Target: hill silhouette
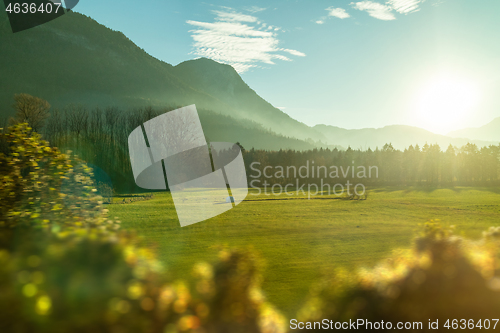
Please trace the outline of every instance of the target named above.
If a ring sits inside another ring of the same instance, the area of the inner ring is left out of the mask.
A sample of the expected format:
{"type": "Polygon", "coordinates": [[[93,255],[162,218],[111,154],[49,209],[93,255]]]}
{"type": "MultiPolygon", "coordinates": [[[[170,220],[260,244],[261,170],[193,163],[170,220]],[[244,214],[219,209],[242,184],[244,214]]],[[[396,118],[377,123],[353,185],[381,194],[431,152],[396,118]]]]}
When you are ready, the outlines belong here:
{"type": "Polygon", "coordinates": [[[497,117],[489,123],[483,126],[476,128],[467,128],[455,131],[448,133],[448,136],[459,138],[467,138],[475,140],[500,141],[500,117],[497,117]]]}
{"type": "MultiPolygon", "coordinates": [[[[7,106],[11,105],[13,94],[26,93],[48,100],[53,107],[61,107],[70,103],[104,107],[108,106],[129,107],[151,106],[156,107],[196,104],[198,108],[208,110],[240,120],[251,120],[261,125],[261,130],[306,140],[324,141],[324,137],[306,125],[293,119],[261,98],[246,84],[232,67],[205,58],[184,62],[174,67],[149,55],[120,32],[114,31],[79,13],[69,13],[49,23],[15,34],[10,31],[6,15],[3,11],[0,15],[0,64],[2,75],[0,83],[0,115],[9,116],[12,112],[7,106]]],[[[301,143],[301,146],[314,147],[314,145],[301,143]]]]}
{"type": "Polygon", "coordinates": [[[317,125],[313,128],[320,132],[326,137],[328,142],[334,142],[343,147],[351,147],[357,149],[359,148],[364,150],[370,148],[372,149],[381,148],[387,143],[391,143],[395,149],[403,150],[411,145],[437,144],[444,150],[451,144],[454,146],[460,147],[470,142],[482,146],[493,144],[498,144],[498,142],[488,141],[472,140],[468,138],[452,138],[447,136],[436,134],[421,128],[403,125],[392,125],[381,128],[345,129],[333,126],[323,125],[317,125]]]}

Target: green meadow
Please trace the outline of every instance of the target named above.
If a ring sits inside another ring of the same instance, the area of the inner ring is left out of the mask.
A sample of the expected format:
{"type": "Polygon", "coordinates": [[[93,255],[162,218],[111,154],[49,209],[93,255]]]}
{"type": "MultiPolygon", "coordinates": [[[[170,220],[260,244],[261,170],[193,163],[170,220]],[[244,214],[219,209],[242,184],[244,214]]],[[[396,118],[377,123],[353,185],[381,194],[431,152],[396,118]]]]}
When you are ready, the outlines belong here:
{"type": "MultiPolygon", "coordinates": [[[[190,279],[192,266],[198,261],[214,261],[221,246],[238,247],[253,247],[264,260],[264,279],[263,288],[269,300],[287,315],[292,316],[302,304],[311,285],[323,275],[338,267],[352,268],[372,265],[389,254],[396,248],[409,247],[419,224],[438,219],[445,225],[456,225],[458,233],[477,239],[489,226],[500,225],[498,218],[500,211],[500,190],[496,188],[477,188],[458,187],[446,189],[399,188],[370,188],[367,200],[342,200],[333,196],[319,195],[308,200],[306,196],[268,196],[251,191],[246,200],[230,211],[206,221],[182,228],[179,225],[171,196],[168,192],[156,192],[153,199],[125,204],[109,204],[110,217],[119,217],[124,228],[136,230],[148,245],[156,247],[160,258],[167,267],[174,278],[190,279]]],[[[128,197],[115,197],[115,202],[128,197]]]]}

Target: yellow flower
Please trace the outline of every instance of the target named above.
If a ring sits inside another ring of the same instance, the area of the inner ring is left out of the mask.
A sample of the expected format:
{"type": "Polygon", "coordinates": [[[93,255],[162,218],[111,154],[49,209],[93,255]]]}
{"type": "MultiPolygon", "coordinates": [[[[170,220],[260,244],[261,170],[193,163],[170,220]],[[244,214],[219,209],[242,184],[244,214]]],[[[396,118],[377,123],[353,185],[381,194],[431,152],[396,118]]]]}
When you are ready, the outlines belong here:
{"type": "Polygon", "coordinates": [[[27,297],[33,297],[38,291],[37,287],[33,284],[30,283],[25,285],[22,290],[23,294],[27,297]]]}
{"type": "Polygon", "coordinates": [[[127,294],[130,299],[136,299],[140,298],[143,294],[143,288],[140,282],[134,281],[129,285],[127,294]]]}
{"type": "Polygon", "coordinates": [[[46,314],[50,311],[52,304],[51,299],[47,296],[42,296],[40,297],[39,297],[36,303],[36,312],[41,315],[45,315],[46,314]]]}

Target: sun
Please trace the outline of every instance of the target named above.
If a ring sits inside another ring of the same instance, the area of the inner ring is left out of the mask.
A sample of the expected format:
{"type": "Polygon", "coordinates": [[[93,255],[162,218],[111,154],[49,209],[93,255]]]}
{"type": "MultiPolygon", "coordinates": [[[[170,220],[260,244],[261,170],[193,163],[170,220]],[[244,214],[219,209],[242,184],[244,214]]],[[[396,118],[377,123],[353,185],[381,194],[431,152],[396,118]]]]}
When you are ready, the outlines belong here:
{"type": "Polygon", "coordinates": [[[418,93],[416,103],[415,117],[418,123],[423,127],[436,133],[445,134],[451,130],[458,129],[457,126],[463,125],[467,119],[471,116],[480,99],[479,88],[473,81],[448,75],[439,75],[426,83],[418,93]]]}

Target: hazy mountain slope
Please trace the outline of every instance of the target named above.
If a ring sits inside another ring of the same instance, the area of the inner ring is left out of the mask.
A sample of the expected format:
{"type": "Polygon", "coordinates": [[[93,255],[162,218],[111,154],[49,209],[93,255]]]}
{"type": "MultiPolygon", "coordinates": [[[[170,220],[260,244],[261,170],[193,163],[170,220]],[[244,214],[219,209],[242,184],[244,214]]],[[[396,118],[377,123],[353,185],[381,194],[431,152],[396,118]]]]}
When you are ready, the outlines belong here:
{"type": "Polygon", "coordinates": [[[500,141],[500,116],[489,123],[481,127],[477,128],[468,128],[455,131],[448,133],[448,136],[452,137],[461,138],[467,138],[473,140],[499,141],[500,141]]]}
{"type": "Polygon", "coordinates": [[[307,150],[315,148],[315,146],[307,142],[295,138],[291,138],[280,135],[265,129],[258,124],[248,121],[236,119],[231,117],[215,113],[210,111],[198,110],[203,130],[208,142],[240,142],[246,150],[253,148],[258,149],[275,150],[284,149],[307,150]]]}
{"type": "Polygon", "coordinates": [[[420,128],[402,125],[394,125],[376,129],[372,128],[349,130],[332,126],[322,125],[317,125],[313,128],[320,132],[327,137],[328,142],[333,142],[344,147],[348,147],[366,149],[370,148],[374,149],[377,147],[382,148],[385,143],[392,143],[393,147],[397,149],[404,149],[411,145],[419,144],[421,146],[426,143],[431,144],[437,143],[442,149],[446,149],[449,144],[459,147],[469,142],[475,143],[480,146],[495,144],[499,142],[491,142],[458,138],[453,138],[442,135],[436,134],[420,128]]]}
{"type": "Polygon", "coordinates": [[[266,128],[285,135],[305,139],[325,139],[311,128],[293,119],[268,103],[247,86],[233,68],[207,59],[192,60],[174,67],[150,56],[119,32],[113,31],[85,16],[77,13],[71,13],[48,23],[13,35],[6,24],[6,16],[4,11],[0,14],[0,103],[3,107],[0,111],[4,115],[11,111],[4,105],[11,105],[14,93],[25,92],[46,99],[55,107],[70,103],[105,106],[111,105],[120,106],[163,106],[196,104],[198,108],[207,109],[237,118],[250,119],[260,123],[266,128]]]}
{"type": "Polygon", "coordinates": [[[236,71],[231,66],[218,63],[210,59],[202,58],[201,59],[186,61],[174,67],[173,72],[177,77],[196,90],[203,91],[212,96],[217,96],[217,98],[232,108],[234,113],[230,115],[249,119],[258,122],[278,133],[303,139],[311,138],[316,141],[320,140],[325,141],[325,137],[320,134],[310,127],[292,118],[263,99],[245,83],[236,71]]]}
{"type": "MultiPolygon", "coordinates": [[[[19,33],[13,34],[1,24],[4,29],[0,31],[0,101],[2,105],[11,104],[13,93],[25,92],[47,99],[54,107],[69,103],[79,103],[104,106],[109,105],[125,106],[140,105],[172,105],[195,104],[209,108],[224,106],[214,98],[189,87],[171,73],[172,66],[150,56],[119,32],[113,31],[80,14],[71,13],[46,24],[19,33]]],[[[0,20],[5,20],[5,13],[0,13],[0,20]]]]}

